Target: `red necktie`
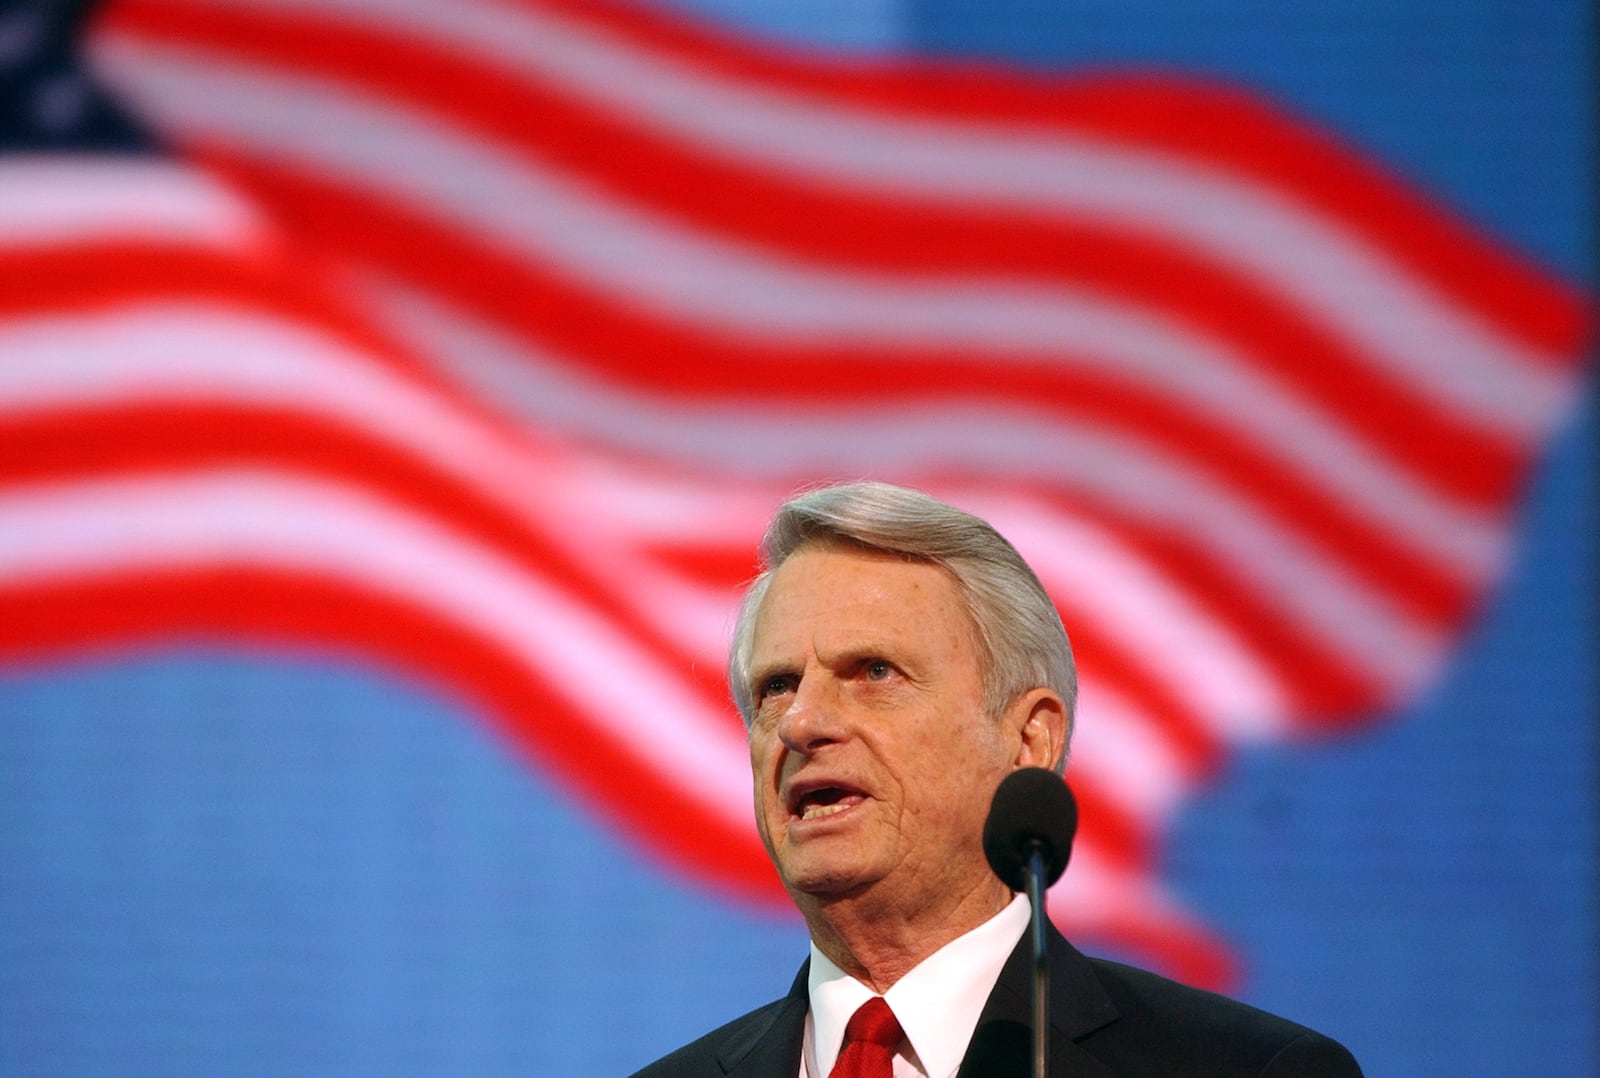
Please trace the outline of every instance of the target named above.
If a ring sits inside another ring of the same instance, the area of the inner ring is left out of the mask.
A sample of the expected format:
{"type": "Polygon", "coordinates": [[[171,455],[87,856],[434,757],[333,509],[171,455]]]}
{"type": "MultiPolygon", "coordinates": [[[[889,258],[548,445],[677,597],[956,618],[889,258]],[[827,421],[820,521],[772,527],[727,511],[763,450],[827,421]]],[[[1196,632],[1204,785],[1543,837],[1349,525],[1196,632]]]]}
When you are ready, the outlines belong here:
{"type": "Polygon", "coordinates": [[[895,1048],[903,1038],[903,1031],[898,1020],[882,997],[874,997],[861,1006],[850,1019],[845,1030],[842,1050],[830,1074],[830,1078],[893,1078],[892,1061],[895,1048]]]}

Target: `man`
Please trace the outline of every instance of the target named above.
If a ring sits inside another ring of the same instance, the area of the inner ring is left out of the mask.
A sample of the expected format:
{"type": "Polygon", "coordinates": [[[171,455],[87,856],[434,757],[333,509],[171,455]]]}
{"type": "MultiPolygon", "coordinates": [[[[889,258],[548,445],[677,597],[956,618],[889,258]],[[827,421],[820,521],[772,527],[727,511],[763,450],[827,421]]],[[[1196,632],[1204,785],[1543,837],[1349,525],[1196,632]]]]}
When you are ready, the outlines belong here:
{"type": "MultiPolygon", "coordinates": [[[[638,1072],[644,1078],[707,1076],[795,1078],[879,1075],[972,1078],[1031,1073],[1028,905],[992,874],[982,848],[982,826],[999,780],[1017,767],[1064,767],[1076,686],[1070,647],[1055,607],[1022,557],[989,524],[919,493],[878,483],[854,483],[805,493],[781,507],[762,545],[765,570],[750,588],[739,616],[730,661],[730,687],[749,731],[757,825],[769,854],[811,933],[811,955],[787,996],[726,1025],[638,1072]]],[[[1050,929],[1050,1063],[1052,1075],[1269,1076],[1360,1076],[1360,1069],[1343,1046],[1302,1026],[1142,971],[1082,955],[1050,929]]]]}

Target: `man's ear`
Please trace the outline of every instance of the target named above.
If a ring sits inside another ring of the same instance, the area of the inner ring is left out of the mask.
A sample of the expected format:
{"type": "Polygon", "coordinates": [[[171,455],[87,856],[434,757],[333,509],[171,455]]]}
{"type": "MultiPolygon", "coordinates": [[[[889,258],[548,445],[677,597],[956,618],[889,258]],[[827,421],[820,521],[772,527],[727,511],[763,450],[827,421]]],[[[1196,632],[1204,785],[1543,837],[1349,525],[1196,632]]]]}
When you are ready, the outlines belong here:
{"type": "Polygon", "coordinates": [[[1013,764],[1017,767],[1033,766],[1054,770],[1066,753],[1069,725],[1066,707],[1061,697],[1049,688],[1038,687],[1016,697],[1008,709],[1007,718],[1019,736],[1017,756],[1013,764]]]}

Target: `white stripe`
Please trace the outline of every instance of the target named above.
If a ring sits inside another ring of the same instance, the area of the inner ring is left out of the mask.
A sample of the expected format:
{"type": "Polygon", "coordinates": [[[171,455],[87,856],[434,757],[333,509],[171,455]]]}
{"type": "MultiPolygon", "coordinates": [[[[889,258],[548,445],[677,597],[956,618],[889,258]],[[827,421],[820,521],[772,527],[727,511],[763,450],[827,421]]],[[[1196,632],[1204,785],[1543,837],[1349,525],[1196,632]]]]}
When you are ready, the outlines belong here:
{"type": "MultiPolygon", "coordinates": [[[[959,406],[911,408],[880,405],[807,410],[805,415],[760,401],[727,401],[713,409],[661,405],[614,390],[587,386],[535,355],[513,354],[517,346],[436,306],[417,306],[407,322],[417,344],[435,357],[476,358],[478,392],[501,403],[526,402],[536,423],[601,437],[612,444],[728,470],[794,481],[809,475],[858,473],[868,466],[874,475],[913,474],[953,461],[1014,476],[1042,478],[1091,491],[1136,518],[1181,532],[1202,544],[1346,660],[1395,688],[1411,687],[1430,670],[1443,644],[1434,632],[1413,622],[1376,591],[1353,578],[1235,495],[1182,464],[1111,433],[1040,420],[1017,408],[1001,414],[959,406]]],[[[1247,724],[1252,717],[1247,710],[1236,717],[1247,724]]]]}
{"type": "MultiPolygon", "coordinates": [[[[381,318],[453,380],[520,417],[532,427],[573,434],[631,450],[760,475],[791,476],[857,470],[867,461],[877,468],[873,438],[887,411],[882,405],[782,407],[757,402],[727,401],[711,406],[665,401],[584,379],[579,364],[495,328],[423,292],[368,277],[368,288],[381,318]]],[[[1501,567],[1505,545],[1504,530],[1486,514],[1443,503],[1390,474],[1382,498],[1369,489],[1351,508],[1367,511],[1368,521],[1469,583],[1478,583],[1501,567]]],[[[922,446],[931,459],[948,460],[957,445],[979,460],[989,453],[991,427],[1001,426],[1000,440],[1018,432],[1018,424],[1031,428],[1042,459],[1022,464],[1030,471],[1075,467],[1049,445],[1065,426],[1057,416],[1037,416],[1031,424],[1019,409],[998,410],[972,405],[974,427],[942,430],[922,446]]],[[[1359,488],[1358,467],[1332,474],[1342,487],[1359,488]]],[[[1300,446],[1293,431],[1284,431],[1284,447],[1291,451],[1300,446]]]]}
{"type": "Polygon", "coordinates": [[[0,161],[0,248],[140,239],[238,249],[265,242],[265,226],[252,207],[231,190],[188,167],[154,160],[76,155],[7,157],[0,161]]]}
{"type": "MultiPolygon", "coordinates": [[[[12,321],[0,330],[0,407],[10,412],[168,397],[237,400],[319,413],[403,448],[517,512],[529,524],[599,571],[595,577],[615,587],[623,567],[653,576],[585,505],[582,485],[566,480],[556,462],[507,444],[433,398],[319,334],[240,312],[223,314],[202,307],[176,305],[83,316],[12,321]]],[[[1022,415],[997,423],[983,414],[952,410],[838,421],[834,439],[849,441],[851,461],[871,460],[883,475],[924,467],[929,444],[1011,474],[1037,475],[1081,486],[1156,524],[1191,534],[1358,667],[1395,686],[1410,686],[1429,670],[1442,642],[1223,489],[1209,487],[1202,477],[1113,438],[1082,429],[1033,429],[1022,415]]],[[[702,656],[718,650],[727,628],[708,604],[698,604],[691,645],[702,656]]],[[[753,413],[752,448],[769,441],[788,417],[753,413]]],[[[664,629],[676,621],[664,608],[652,613],[664,629]]],[[[812,421],[811,433],[826,429],[827,421],[812,421]]],[[[616,415],[631,419],[614,399],[616,415]]]]}
{"type": "Polygon", "coordinates": [[[1099,631],[1117,642],[1148,676],[1194,707],[1198,718],[1218,737],[1227,740],[1257,740],[1283,734],[1289,710],[1283,685],[1247,646],[1148,561],[1082,516],[1070,517],[1019,497],[964,490],[940,493],[950,501],[989,521],[1018,548],[1051,593],[1093,621],[1099,631]]]}
{"type": "Polygon", "coordinates": [[[236,402],[254,406],[285,407],[329,417],[410,452],[471,485],[509,497],[545,493],[547,471],[539,467],[533,444],[513,448],[486,424],[443,403],[443,398],[399,377],[324,333],[246,309],[178,301],[97,312],[12,319],[0,325],[0,408],[14,413],[84,405],[103,406],[162,399],[236,402]]]}
{"type": "Polygon", "coordinates": [[[447,42],[519,75],[555,81],[574,93],[720,156],[743,157],[825,181],[961,203],[980,202],[1115,222],[1186,245],[1255,278],[1343,337],[1413,389],[1486,428],[1532,440],[1548,429],[1564,408],[1573,379],[1548,368],[1548,362],[1315,210],[1251,178],[1170,154],[1093,139],[969,122],[933,121],[848,107],[743,80],[724,80],[667,56],[640,51],[596,28],[536,9],[462,0],[444,6],[428,0],[248,0],[252,6],[324,12],[391,32],[404,25],[427,46],[447,42]]]}
{"type": "Polygon", "coordinates": [[[1071,745],[1071,771],[1092,774],[1099,789],[1128,816],[1153,831],[1195,786],[1198,776],[1186,767],[1171,742],[1141,710],[1106,685],[1086,676],[1082,685],[1078,719],[1071,745]]]}
{"type": "Polygon", "coordinates": [[[633,539],[648,544],[711,546],[751,559],[774,510],[793,489],[768,482],[749,482],[722,475],[672,468],[640,469],[636,463],[615,460],[600,452],[573,458],[569,465],[572,489],[581,490],[587,503],[603,507],[602,516],[619,524],[633,539]]]}
{"type": "Polygon", "coordinates": [[[1115,868],[1088,836],[1080,835],[1074,845],[1067,870],[1047,894],[1047,905],[1053,920],[1062,925],[1081,924],[1085,917],[1110,916],[1113,911],[1129,912],[1139,908],[1139,903],[1130,900],[1140,892],[1142,885],[1140,874],[1115,868]]]}
{"type": "MultiPolygon", "coordinates": [[[[753,486],[734,503],[683,487],[642,497],[649,485],[586,465],[579,470],[557,459],[536,457],[524,447],[508,445],[441,401],[320,333],[254,313],[166,303],[85,315],[17,319],[0,326],[0,414],[22,414],[62,408],[132,404],[144,400],[192,400],[280,408],[327,418],[398,447],[517,513],[524,523],[594,568],[597,586],[606,586],[663,634],[715,668],[725,660],[736,596],[689,584],[641,555],[634,520],[655,518],[654,537],[753,547],[782,491],[753,486]]],[[[1239,674],[1244,667],[1219,653],[1205,668],[1239,674]]]]}
{"type": "Polygon", "coordinates": [[[0,501],[0,585],[227,565],[265,566],[314,576],[398,597],[438,618],[463,626],[507,653],[564,696],[576,714],[607,730],[619,745],[676,786],[680,795],[723,817],[753,825],[748,749],[733,713],[710,706],[683,678],[559,586],[460,535],[360,490],[302,478],[243,470],[11,489],[0,501]]]}
{"type": "MultiPolygon", "coordinates": [[[[707,705],[682,679],[559,587],[416,515],[352,488],[281,474],[235,470],[10,489],[0,500],[0,587],[223,566],[263,567],[316,577],[399,598],[439,619],[460,625],[510,654],[525,668],[553,686],[583,720],[603,727],[614,740],[676,787],[678,795],[738,827],[753,828],[747,748],[736,722],[707,705]],[[642,714],[639,684],[649,686],[642,714]]],[[[1052,904],[1070,900],[1073,918],[1125,915],[1146,908],[1153,892],[1102,857],[1091,838],[1079,842],[1068,877],[1052,892],[1052,904]]]]}
{"type": "Polygon", "coordinates": [[[1368,444],[1270,379],[1248,360],[1152,311],[1130,308],[1091,293],[1022,282],[973,278],[923,281],[826,271],[708,237],[583,190],[565,178],[432,122],[326,84],[216,64],[186,52],[125,44],[118,49],[139,90],[156,112],[189,133],[244,141],[254,151],[334,174],[444,216],[485,243],[533,261],[557,260],[563,270],[664,315],[753,339],[784,339],[820,345],[841,341],[878,349],[885,360],[950,347],[980,349],[997,361],[1073,365],[1128,380],[1251,437],[1259,446],[1404,542],[1443,560],[1467,579],[1478,580],[1497,562],[1499,541],[1491,519],[1448,500],[1373,452],[1368,444]],[[450,167],[417,168],[417,161],[448,162],[450,167]]]}
{"type": "Polygon", "coordinates": [[[1075,842],[1067,869],[1047,894],[1046,906],[1052,921],[1068,932],[1094,933],[1115,926],[1126,928],[1131,924],[1148,928],[1158,925],[1161,930],[1193,925],[1192,919],[1184,915],[1154,881],[1151,865],[1116,865],[1094,841],[1091,834],[1080,834],[1075,842]]]}
{"type": "MultiPolygon", "coordinates": [[[[697,587],[654,565],[617,513],[633,518],[653,506],[657,516],[672,514],[671,494],[658,492],[654,501],[625,504],[620,497],[601,498],[598,468],[543,451],[531,439],[513,443],[495,434],[484,420],[453,408],[438,395],[387,370],[322,333],[254,312],[172,302],[86,314],[15,319],[0,325],[0,415],[78,406],[113,406],[147,400],[191,400],[281,408],[322,416],[399,448],[512,512],[528,527],[590,568],[596,586],[606,588],[702,661],[718,667],[725,660],[734,596],[697,587]]],[[[761,498],[743,514],[697,518],[701,526],[744,521],[748,526],[730,535],[752,550],[765,523],[760,516],[775,499],[761,498]]],[[[679,516],[699,506],[678,504],[679,516]]]]}

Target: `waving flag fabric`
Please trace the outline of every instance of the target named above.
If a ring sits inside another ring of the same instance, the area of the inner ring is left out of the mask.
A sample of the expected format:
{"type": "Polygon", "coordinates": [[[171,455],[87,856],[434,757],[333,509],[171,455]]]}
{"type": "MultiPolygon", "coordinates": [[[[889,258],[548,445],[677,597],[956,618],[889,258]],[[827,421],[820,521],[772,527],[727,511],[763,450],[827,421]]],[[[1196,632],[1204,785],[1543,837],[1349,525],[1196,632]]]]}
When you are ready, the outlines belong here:
{"type": "Polygon", "coordinates": [[[1085,684],[1070,776],[1085,810],[1080,845],[1051,910],[1071,934],[1211,987],[1234,987],[1240,959],[1160,883],[1159,854],[1170,817],[1238,745],[1313,736],[1365,723],[1407,701],[1435,675],[1502,572],[1528,470],[1572,409],[1590,320],[1575,287],[1527,261],[1328,134],[1258,96],[1194,76],[1138,73],[1053,78],[949,62],[844,58],[782,49],[641,8],[573,0],[127,0],[102,11],[88,39],[97,70],[172,151],[164,157],[12,159],[0,170],[0,655],[9,663],[200,638],[355,656],[465,698],[535,769],[649,857],[720,899],[778,907],[785,901],[752,833],[743,734],[719,679],[731,609],[765,516],[800,483],[867,474],[924,488],[993,520],[1040,570],[1073,636],[1085,684]],[[637,682],[652,686],[648,737],[626,721],[637,682]]]}

